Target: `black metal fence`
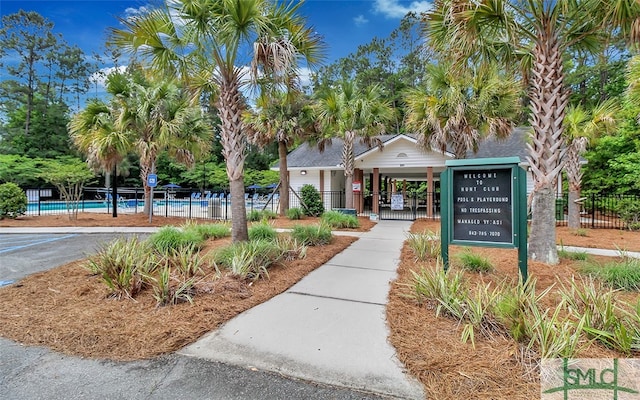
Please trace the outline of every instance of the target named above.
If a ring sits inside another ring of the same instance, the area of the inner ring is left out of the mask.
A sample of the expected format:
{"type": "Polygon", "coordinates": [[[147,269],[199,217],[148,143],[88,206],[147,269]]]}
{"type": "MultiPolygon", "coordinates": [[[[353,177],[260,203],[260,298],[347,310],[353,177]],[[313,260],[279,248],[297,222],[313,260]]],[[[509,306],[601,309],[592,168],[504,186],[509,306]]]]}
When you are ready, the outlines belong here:
{"type": "MultiPolygon", "coordinates": [[[[591,194],[580,199],[578,204],[579,208],[581,227],[586,228],[615,229],[627,229],[631,228],[636,229],[640,227],[638,224],[640,216],[640,197],[633,195],[609,195],[591,194]]],[[[557,197],[555,213],[557,224],[562,226],[567,224],[568,216],[568,195],[564,194],[557,197]]]]}
{"type": "MultiPolygon", "coordinates": [[[[203,193],[197,190],[178,188],[154,190],[153,198],[153,215],[226,220],[231,219],[231,203],[230,194],[225,191],[207,191],[203,193]]],[[[425,193],[414,195],[393,194],[382,192],[377,196],[371,193],[354,195],[353,207],[360,216],[370,216],[377,211],[376,217],[383,219],[404,219],[431,218],[438,219],[440,215],[440,193],[425,193]],[[373,204],[374,199],[379,200],[377,209],[373,204]]],[[[585,228],[610,228],[615,229],[640,228],[640,196],[599,195],[593,194],[580,199],[580,225],[585,228]]],[[[47,215],[64,214],[68,212],[68,207],[54,188],[27,189],[28,204],[27,215],[47,215]]],[[[113,199],[110,189],[98,188],[85,188],[78,206],[80,212],[112,213],[113,199]]],[[[118,188],[117,201],[118,213],[145,213],[144,205],[145,194],[143,188],[118,188]]],[[[250,192],[245,193],[244,203],[247,210],[269,210],[278,214],[281,205],[278,192],[250,192]]],[[[319,193],[325,210],[344,209],[346,202],[345,193],[341,191],[325,191],[319,193]]],[[[557,196],[555,213],[558,225],[566,225],[568,216],[568,195],[557,196]]],[[[290,191],[289,208],[303,208],[299,192],[290,191]]]]}

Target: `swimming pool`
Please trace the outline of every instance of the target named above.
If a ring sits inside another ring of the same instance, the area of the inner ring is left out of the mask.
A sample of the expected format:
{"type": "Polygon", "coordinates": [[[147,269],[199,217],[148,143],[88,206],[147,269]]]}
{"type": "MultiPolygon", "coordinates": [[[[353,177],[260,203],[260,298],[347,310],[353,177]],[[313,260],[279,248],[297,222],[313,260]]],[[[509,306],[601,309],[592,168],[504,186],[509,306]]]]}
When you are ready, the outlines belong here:
{"type": "MultiPolygon", "coordinates": [[[[41,211],[58,211],[67,210],[67,206],[66,202],[62,201],[42,201],[40,202],[32,202],[28,203],[27,210],[28,212],[41,211]]],[[[79,210],[88,209],[102,208],[106,208],[107,206],[104,201],[85,201],[79,203],[78,208],[79,210]]]]}

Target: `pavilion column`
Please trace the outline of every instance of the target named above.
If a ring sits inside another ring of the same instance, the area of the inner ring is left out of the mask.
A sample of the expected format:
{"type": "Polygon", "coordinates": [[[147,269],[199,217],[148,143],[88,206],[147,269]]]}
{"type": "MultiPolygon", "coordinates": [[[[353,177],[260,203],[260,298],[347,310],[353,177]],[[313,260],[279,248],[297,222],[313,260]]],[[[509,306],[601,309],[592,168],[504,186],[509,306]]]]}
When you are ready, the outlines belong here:
{"type": "Polygon", "coordinates": [[[362,183],[363,171],[358,168],[354,168],[354,182],[356,181],[360,182],[360,192],[355,192],[354,193],[352,189],[352,194],[354,198],[354,202],[353,203],[357,213],[361,213],[363,208],[363,201],[362,190],[363,188],[362,183]]]}
{"type": "Polygon", "coordinates": [[[320,195],[322,199],[322,202],[325,208],[326,209],[330,208],[330,204],[326,204],[325,199],[326,199],[325,190],[325,171],[320,169],[319,174],[319,189],[320,195]]]}
{"type": "Polygon", "coordinates": [[[427,167],[427,205],[426,203],[427,211],[427,218],[433,218],[434,210],[433,211],[434,198],[435,194],[434,192],[433,171],[433,167],[427,167]]]}
{"type": "Polygon", "coordinates": [[[373,168],[373,177],[372,181],[373,185],[372,192],[373,196],[372,197],[372,210],[374,214],[379,214],[380,187],[380,181],[379,168],[373,168]]]}
{"type": "Polygon", "coordinates": [[[402,186],[403,202],[407,203],[406,202],[406,192],[407,182],[405,178],[402,182],[402,186]]]}

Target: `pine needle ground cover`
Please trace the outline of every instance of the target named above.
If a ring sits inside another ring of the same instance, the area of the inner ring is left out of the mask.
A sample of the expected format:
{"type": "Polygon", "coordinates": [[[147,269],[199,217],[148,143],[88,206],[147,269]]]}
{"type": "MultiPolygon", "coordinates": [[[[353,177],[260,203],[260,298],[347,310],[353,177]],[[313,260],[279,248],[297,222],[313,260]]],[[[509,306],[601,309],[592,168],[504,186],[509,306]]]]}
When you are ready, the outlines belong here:
{"type": "MultiPolygon", "coordinates": [[[[471,341],[468,337],[468,321],[461,321],[449,316],[444,307],[436,317],[439,302],[417,301],[413,292],[416,274],[420,273],[429,262],[420,259],[410,247],[411,240],[407,240],[402,250],[397,280],[392,283],[387,310],[387,319],[390,329],[390,341],[398,353],[398,357],[411,373],[424,384],[428,399],[532,399],[540,396],[536,351],[527,351],[525,340],[516,341],[498,325],[486,324],[476,331],[471,341]]],[[[543,319],[547,322],[554,318],[553,310],[562,300],[562,289],[571,287],[572,277],[578,281],[589,278],[580,270],[583,261],[566,258],[559,265],[551,266],[529,261],[529,275],[535,278],[535,288],[537,295],[549,290],[541,299],[539,310],[551,309],[543,319]]],[[[461,274],[470,288],[485,288],[489,285],[488,293],[505,281],[515,286],[518,280],[517,250],[475,247],[468,249],[458,246],[450,246],[450,256],[469,251],[489,260],[494,268],[491,272],[476,272],[459,269],[448,272],[461,274]]],[[[640,251],[640,235],[636,232],[609,230],[586,230],[586,234],[579,235],[565,227],[559,227],[557,241],[567,246],[596,247],[614,250],[621,248],[630,251],[640,251]]],[[[615,351],[602,342],[584,334],[575,357],[591,358],[629,357],[623,352],[615,351]]],[[[417,220],[412,226],[409,238],[427,232],[439,232],[439,221],[417,220]]],[[[637,292],[614,292],[615,299],[635,305],[640,296],[637,292]]],[[[612,261],[616,258],[590,256],[591,261],[612,261]]],[[[478,298],[473,291],[468,300],[471,305],[478,298]]],[[[639,357],[640,353],[635,352],[630,357],[639,357]]],[[[430,262],[431,267],[437,266],[435,262],[430,262]]],[[[554,316],[559,320],[566,316],[554,316]]]]}

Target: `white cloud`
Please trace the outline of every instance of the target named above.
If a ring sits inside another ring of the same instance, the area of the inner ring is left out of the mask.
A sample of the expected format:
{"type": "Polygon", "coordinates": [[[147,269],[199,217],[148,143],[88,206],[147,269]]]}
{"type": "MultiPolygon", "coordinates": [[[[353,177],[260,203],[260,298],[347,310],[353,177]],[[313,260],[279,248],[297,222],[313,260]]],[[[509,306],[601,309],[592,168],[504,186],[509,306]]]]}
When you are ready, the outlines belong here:
{"type": "Polygon", "coordinates": [[[360,27],[368,23],[370,21],[361,14],[359,15],[353,19],[356,26],[360,27]]]}
{"type": "Polygon", "coordinates": [[[375,0],[374,9],[375,12],[383,14],[388,18],[402,18],[409,12],[414,12],[418,13],[426,11],[431,7],[431,2],[427,1],[414,1],[407,5],[400,4],[400,0],[375,0]]]}
{"type": "MultiPolygon", "coordinates": [[[[106,67],[101,69],[97,72],[92,74],[89,80],[95,85],[97,84],[100,88],[104,88],[106,84],[106,77],[113,72],[115,72],[117,67],[106,67]]],[[[125,66],[119,66],[117,69],[119,72],[124,73],[127,67],[125,66]]]]}
{"type": "Polygon", "coordinates": [[[136,8],[130,7],[126,8],[124,12],[126,20],[127,19],[146,14],[149,10],[149,8],[145,6],[143,6],[136,8]]]}

